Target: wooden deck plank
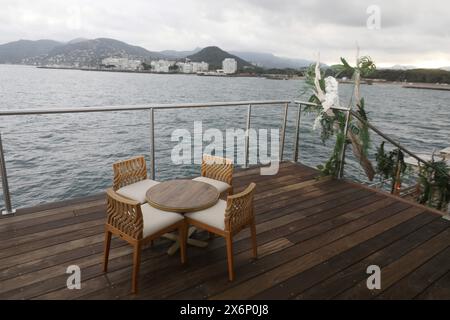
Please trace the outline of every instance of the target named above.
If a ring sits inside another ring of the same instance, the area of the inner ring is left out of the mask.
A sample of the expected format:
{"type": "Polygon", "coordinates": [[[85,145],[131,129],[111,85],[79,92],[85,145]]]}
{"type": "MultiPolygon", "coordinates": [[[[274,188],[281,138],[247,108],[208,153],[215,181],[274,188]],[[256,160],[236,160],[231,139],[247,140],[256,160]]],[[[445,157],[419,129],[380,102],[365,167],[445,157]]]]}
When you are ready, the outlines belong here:
{"type": "MultiPolygon", "coordinates": [[[[251,182],[256,182],[255,206],[259,259],[251,260],[251,244],[248,229],[236,235],[234,244],[236,281],[229,283],[227,278],[225,243],[221,237],[210,240],[207,248],[188,247],[188,265],[181,266],[178,255],[170,257],[165,253],[171,241],[159,239],[153,247],[144,250],[142,259],[139,296],[130,295],[132,248],[120,239],[113,239],[109,272],[105,275],[102,271],[103,228],[105,205],[104,194],[19,210],[21,214],[0,220],[0,299],[143,299],[154,298],[189,299],[256,298],[260,299],[291,298],[303,299],[344,297],[349,298],[436,298],[449,296],[449,251],[450,223],[425,208],[342,180],[316,179],[317,170],[298,164],[283,162],[276,176],[261,176],[259,167],[235,171],[233,184],[236,193],[251,182]],[[364,269],[369,264],[380,264],[386,274],[387,288],[374,295],[368,295],[361,287],[367,276],[364,269]],[[65,269],[73,263],[82,267],[82,290],[67,290],[65,269]]],[[[199,232],[200,239],[207,235],[199,232]]]]}
{"type": "Polygon", "coordinates": [[[450,248],[448,247],[439,253],[420,267],[390,287],[377,297],[379,299],[412,299],[426,289],[429,285],[437,280],[450,271],[450,248]]]}
{"type": "MultiPolygon", "coordinates": [[[[24,281],[28,281],[26,286],[22,287],[12,284],[17,288],[0,295],[2,297],[14,298],[23,297],[28,299],[47,294],[51,296],[53,291],[62,289],[75,294],[80,292],[74,290],[67,290],[66,285],[67,275],[62,273],[68,265],[77,265],[84,266],[82,269],[82,277],[83,283],[90,279],[99,277],[108,279],[108,275],[105,275],[102,271],[103,243],[91,247],[93,249],[81,255],[67,257],[63,260],[59,255],[53,256],[55,261],[43,270],[50,271],[51,268],[59,268],[60,272],[54,273],[40,273],[41,269],[36,269],[32,272],[17,277],[15,280],[24,281]]],[[[113,272],[130,266],[132,259],[132,248],[122,241],[116,239],[112,241],[112,247],[118,249],[114,256],[110,259],[109,270],[113,272]]],[[[142,261],[149,259],[163,259],[167,258],[166,250],[170,246],[170,242],[166,240],[160,241],[150,250],[144,250],[142,257],[142,261]]]]}
{"type": "Polygon", "coordinates": [[[8,231],[4,231],[0,236],[0,241],[14,237],[18,237],[39,232],[50,230],[61,227],[79,223],[89,221],[95,220],[103,217],[104,219],[105,214],[104,209],[96,212],[94,211],[89,214],[87,214],[80,216],[75,216],[57,220],[52,220],[48,222],[40,224],[29,226],[25,228],[13,229],[8,231]]]}
{"type": "MultiPolygon", "coordinates": [[[[437,218],[431,215],[425,214],[427,220],[433,220],[421,228],[412,232],[405,237],[374,253],[357,263],[339,272],[318,284],[305,291],[296,297],[298,299],[315,299],[319,298],[326,299],[331,299],[360,281],[367,279],[367,275],[366,270],[369,265],[376,265],[383,267],[392,262],[444,230],[448,227],[448,223],[442,219],[437,218]]],[[[405,223],[409,225],[411,223],[416,224],[415,219],[423,219],[423,213],[416,218],[405,223]]],[[[392,229],[392,232],[404,232],[403,230],[399,231],[398,229],[403,229],[404,224],[392,229]]],[[[339,255],[335,259],[340,260],[339,255]]]]}
{"type": "Polygon", "coordinates": [[[68,225],[61,227],[34,233],[21,236],[14,237],[0,241],[0,250],[8,250],[13,247],[19,246],[30,242],[39,241],[48,238],[61,235],[72,232],[82,230],[86,228],[94,227],[99,225],[104,226],[104,221],[103,217],[102,219],[93,220],[81,223],[68,225]]]}
{"type": "MultiPolygon", "coordinates": [[[[341,272],[348,267],[358,262],[366,257],[398,240],[421,227],[433,221],[434,218],[424,213],[416,217],[397,226],[338,255],[308,270],[288,279],[283,282],[256,295],[251,299],[282,299],[291,299],[295,297],[299,299],[299,294],[309,288],[315,288],[319,283],[328,278],[341,272]]],[[[330,290],[326,284],[320,294],[321,298],[329,298],[330,290]]],[[[367,277],[364,268],[359,271],[363,277],[367,277]]],[[[353,278],[347,279],[352,284],[353,278]]],[[[337,278],[342,279],[342,275],[338,275],[337,278]]],[[[365,264],[366,267],[371,264],[365,264]]]]}
{"type": "MultiPolygon", "coordinates": [[[[214,299],[234,299],[239,298],[244,299],[249,298],[287,279],[328,259],[332,256],[344,251],[355,245],[367,240],[378,234],[414,217],[421,212],[417,209],[408,209],[401,212],[355,233],[331,243],[327,246],[323,247],[314,243],[310,239],[308,244],[321,247],[320,249],[290,261],[280,266],[270,270],[239,285],[235,285],[212,297],[214,299]]],[[[322,245],[327,244],[324,240],[322,245]]],[[[298,251],[302,252],[301,247],[298,251]]]]}
{"type": "Polygon", "coordinates": [[[367,299],[375,297],[398,281],[412,272],[432,258],[443,250],[447,248],[450,242],[450,229],[446,229],[446,230],[421,245],[387,266],[381,269],[383,277],[383,284],[381,290],[367,290],[365,281],[360,282],[350,289],[337,296],[337,298],[350,299],[354,298],[363,299],[367,299]]]}
{"type": "Polygon", "coordinates": [[[449,287],[450,279],[450,271],[443,276],[437,280],[433,283],[420,294],[419,295],[414,298],[416,299],[429,299],[446,300],[450,300],[450,285],[449,287]]]}

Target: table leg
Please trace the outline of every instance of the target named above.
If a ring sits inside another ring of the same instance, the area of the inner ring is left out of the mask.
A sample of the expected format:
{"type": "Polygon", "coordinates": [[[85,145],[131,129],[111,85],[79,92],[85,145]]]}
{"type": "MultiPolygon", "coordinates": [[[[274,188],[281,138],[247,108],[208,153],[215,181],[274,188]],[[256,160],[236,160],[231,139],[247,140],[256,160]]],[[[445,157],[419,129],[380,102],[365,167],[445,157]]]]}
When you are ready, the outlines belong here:
{"type": "MultiPolygon", "coordinates": [[[[198,240],[197,239],[193,239],[189,238],[198,230],[194,227],[190,227],[188,231],[188,235],[187,244],[194,246],[203,248],[207,246],[208,244],[207,242],[198,240]]],[[[180,246],[179,242],[178,235],[172,234],[166,234],[162,237],[175,241],[175,243],[168,249],[167,254],[171,255],[175,254],[178,249],[179,251],[179,246],[180,246]]]]}

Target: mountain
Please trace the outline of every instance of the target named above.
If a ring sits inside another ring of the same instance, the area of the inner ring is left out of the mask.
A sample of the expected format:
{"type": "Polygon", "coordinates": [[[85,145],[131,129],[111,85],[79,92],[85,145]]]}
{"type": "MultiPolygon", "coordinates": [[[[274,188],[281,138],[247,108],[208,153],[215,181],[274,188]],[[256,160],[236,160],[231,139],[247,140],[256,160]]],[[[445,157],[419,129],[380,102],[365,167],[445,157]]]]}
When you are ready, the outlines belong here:
{"type": "Polygon", "coordinates": [[[25,60],[31,58],[45,55],[52,50],[59,46],[63,45],[63,43],[51,40],[39,40],[35,41],[27,40],[21,40],[12,42],[0,45],[0,63],[10,63],[14,64],[21,63],[25,60]]]}
{"type": "Polygon", "coordinates": [[[37,41],[23,40],[0,45],[0,63],[17,63],[39,65],[50,65],[52,64],[74,66],[98,66],[102,59],[108,57],[127,57],[131,59],[147,60],[165,58],[165,56],[159,53],[149,51],[141,47],[130,45],[124,42],[112,39],[105,38],[91,39],[78,38],[65,43],[49,40],[39,40],[37,41]]]}
{"type": "Polygon", "coordinates": [[[183,51],[169,50],[159,51],[158,53],[170,59],[181,59],[193,54],[197,53],[203,49],[198,47],[193,50],[189,51],[183,51]]]}
{"type": "Polygon", "coordinates": [[[237,56],[231,54],[215,46],[211,46],[205,48],[194,54],[187,56],[187,58],[193,61],[198,62],[204,61],[210,64],[210,68],[222,68],[222,61],[227,58],[232,58],[236,59],[239,69],[246,67],[253,67],[250,63],[237,56]]]}
{"type": "Polygon", "coordinates": [[[442,67],[440,68],[441,70],[450,71],[450,66],[446,67],[442,67]]]}
{"type": "Polygon", "coordinates": [[[303,59],[295,59],[287,58],[276,56],[270,53],[251,52],[229,51],[233,54],[260,67],[265,68],[277,68],[281,69],[288,68],[298,69],[307,67],[315,62],[303,59]]]}
{"type": "Polygon", "coordinates": [[[101,62],[102,59],[109,57],[127,57],[131,59],[147,60],[154,59],[158,59],[163,57],[161,54],[149,51],[141,47],[130,45],[124,42],[112,39],[104,38],[98,38],[98,39],[79,41],[72,41],[66,44],[54,48],[43,58],[38,59],[35,63],[44,64],[70,65],[81,66],[98,66],[101,62]]]}

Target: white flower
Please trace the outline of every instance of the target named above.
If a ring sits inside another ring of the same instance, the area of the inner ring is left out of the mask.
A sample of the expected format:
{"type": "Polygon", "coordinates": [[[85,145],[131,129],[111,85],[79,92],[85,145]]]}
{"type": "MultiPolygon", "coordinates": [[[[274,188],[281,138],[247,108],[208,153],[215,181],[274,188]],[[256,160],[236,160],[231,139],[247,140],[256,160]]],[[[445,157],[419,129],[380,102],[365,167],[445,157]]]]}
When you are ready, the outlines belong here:
{"type": "Polygon", "coordinates": [[[325,87],[326,91],[325,95],[325,99],[322,103],[323,111],[326,112],[331,108],[334,107],[339,107],[339,101],[338,84],[337,80],[333,77],[329,76],[330,77],[325,78],[325,87]]]}
{"type": "Polygon", "coordinates": [[[318,115],[315,120],[313,125],[313,129],[314,131],[318,129],[316,128],[321,125],[321,121],[323,117],[322,113],[318,115]]]}

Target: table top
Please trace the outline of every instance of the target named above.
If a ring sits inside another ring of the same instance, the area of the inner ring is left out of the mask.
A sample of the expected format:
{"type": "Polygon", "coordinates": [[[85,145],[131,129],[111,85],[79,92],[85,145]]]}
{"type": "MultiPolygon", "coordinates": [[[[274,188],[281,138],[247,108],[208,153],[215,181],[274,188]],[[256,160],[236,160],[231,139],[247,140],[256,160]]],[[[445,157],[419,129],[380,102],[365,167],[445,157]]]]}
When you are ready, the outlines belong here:
{"type": "Polygon", "coordinates": [[[213,186],[204,182],[189,180],[171,180],[169,181],[162,182],[150,188],[146,194],[146,199],[150,205],[158,209],[166,211],[182,213],[192,212],[206,209],[216,204],[220,195],[217,189],[213,186]]]}

